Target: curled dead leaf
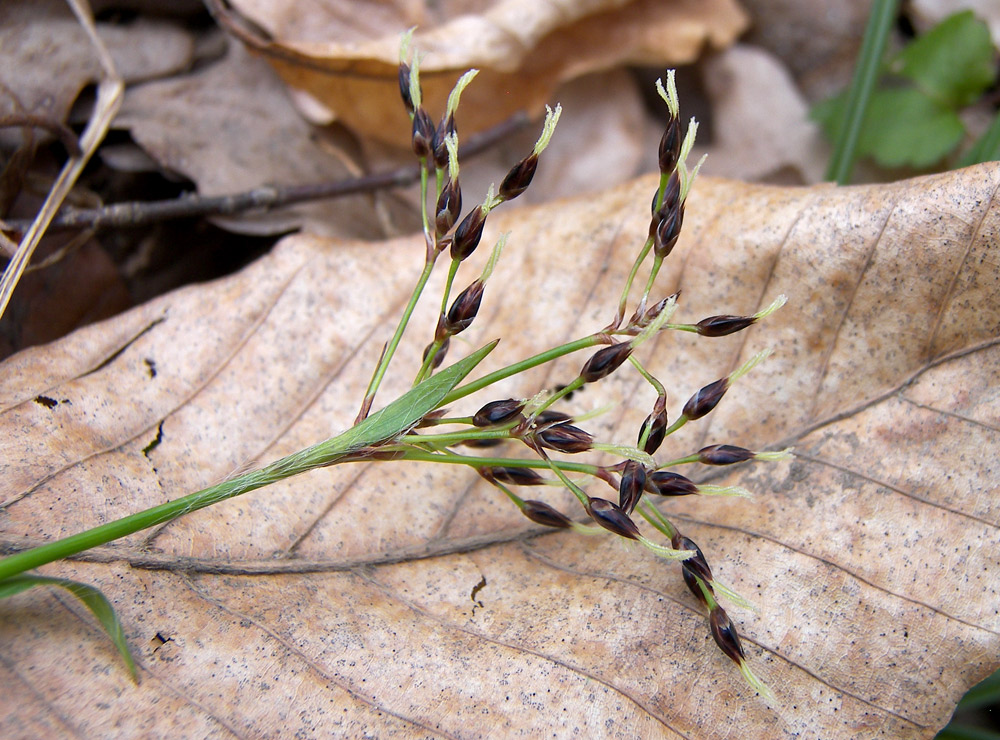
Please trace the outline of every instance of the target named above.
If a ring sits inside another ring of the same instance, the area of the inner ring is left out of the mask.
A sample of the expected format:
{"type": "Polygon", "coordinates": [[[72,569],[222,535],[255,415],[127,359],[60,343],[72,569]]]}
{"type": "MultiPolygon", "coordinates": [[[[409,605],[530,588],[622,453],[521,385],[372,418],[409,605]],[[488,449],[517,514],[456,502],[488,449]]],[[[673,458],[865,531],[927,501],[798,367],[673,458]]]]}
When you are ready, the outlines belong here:
{"type": "Polygon", "coordinates": [[[591,0],[569,3],[546,0],[469,0],[438,7],[430,3],[357,4],[351,1],[304,5],[239,0],[227,8],[213,1],[215,17],[252,47],[264,54],[291,88],[306,92],[329,110],[331,115],[365,136],[408,147],[409,124],[399,104],[397,73],[400,34],[416,25],[415,46],[426,52],[421,61],[425,105],[435,114],[442,111],[455,79],[469,67],[481,69],[475,85],[464,94],[462,127],[464,134],[484,130],[522,109],[537,114],[560,82],[627,63],[665,67],[693,61],[705,46],[722,49],[746,28],[749,19],[734,0],[683,0],[667,3],[656,0],[591,0]]]}
{"type": "MultiPolygon", "coordinates": [[[[716,339],[667,334],[636,351],[668,385],[671,416],[694,391],[769,346],[775,356],[736,384],[716,411],[667,438],[657,457],[667,459],[713,443],[797,448],[794,461],[691,473],[696,479],[749,488],[755,500],[687,497],[662,507],[701,548],[717,578],[754,600],[758,614],[730,608],[751,663],[779,696],[774,708],[759,702],[711,643],[701,608],[685,587],[678,567],[599,535],[541,534],[476,473],[395,462],[332,467],[197,512],[165,527],[43,570],[99,586],[114,602],[139,663],[140,687],[108,665],[113,654],[71,600],[31,591],[0,603],[3,735],[33,730],[145,734],[419,734],[459,736],[537,732],[709,738],[797,736],[931,738],[964,691],[1000,664],[1000,581],[998,472],[1000,319],[997,306],[1000,166],[994,164],[878,187],[785,189],[700,179],[688,204],[684,233],[660,277],[658,295],[684,288],[676,320],[694,321],[720,313],[751,315],[784,292],[789,305],[745,333],[716,339]]],[[[237,276],[182,290],[0,365],[0,464],[6,549],[65,534],[199,488],[257,460],[263,462],[328,436],[352,420],[378,351],[422,261],[422,241],[408,238],[374,245],[294,236],[237,276]]],[[[487,238],[513,231],[468,342],[503,336],[485,371],[606,324],[635,250],[645,237],[653,178],[600,195],[490,217],[487,238]]],[[[654,398],[637,376],[619,371],[572,401],[579,411],[616,401],[615,410],[587,423],[599,439],[632,441],[654,398]]],[[[419,309],[383,402],[404,390],[435,324],[434,299],[419,309]]],[[[487,400],[524,395],[574,376],[584,358],[569,358],[550,375],[537,372],[466,402],[470,413],[487,400]]],[[[544,491],[546,502],[575,513],[570,495],[544,491]]]]}

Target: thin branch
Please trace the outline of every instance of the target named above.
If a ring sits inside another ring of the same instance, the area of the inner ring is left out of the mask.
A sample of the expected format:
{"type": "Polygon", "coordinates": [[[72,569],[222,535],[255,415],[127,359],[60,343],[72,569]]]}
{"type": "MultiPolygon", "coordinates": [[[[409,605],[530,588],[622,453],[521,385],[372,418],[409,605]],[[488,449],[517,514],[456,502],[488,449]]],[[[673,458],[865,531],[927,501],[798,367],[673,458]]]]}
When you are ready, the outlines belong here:
{"type": "MultiPolygon", "coordinates": [[[[216,215],[232,215],[251,210],[266,210],[296,203],[326,199],[408,185],[418,180],[420,175],[419,164],[386,172],[324,183],[290,186],[262,186],[249,191],[229,195],[208,197],[195,194],[186,194],[176,199],[161,201],[137,201],[118,203],[94,209],[63,208],[49,225],[49,231],[82,228],[102,229],[137,227],[171,219],[216,215]]],[[[526,125],[529,119],[525,113],[518,113],[500,124],[470,138],[461,151],[461,156],[471,156],[486,150],[526,125]]],[[[19,232],[30,227],[30,220],[11,220],[0,224],[5,232],[19,232]]]]}
{"type": "Polygon", "coordinates": [[[23,229],[23,237],[15,253],[0,278],[0,317],[5,312],[13,293],[39,242],[89,160],[103,140],[122,102],[124,90],[124,84],[105,45],[98,35],[90,9],[85,0],[69,0],[69,4],[86,33],[102,68],[102,78],[98,85],[94,111],[79,141],[79,155],[71,156],[62,169],[40,210],[33,221],[23,229]]]}

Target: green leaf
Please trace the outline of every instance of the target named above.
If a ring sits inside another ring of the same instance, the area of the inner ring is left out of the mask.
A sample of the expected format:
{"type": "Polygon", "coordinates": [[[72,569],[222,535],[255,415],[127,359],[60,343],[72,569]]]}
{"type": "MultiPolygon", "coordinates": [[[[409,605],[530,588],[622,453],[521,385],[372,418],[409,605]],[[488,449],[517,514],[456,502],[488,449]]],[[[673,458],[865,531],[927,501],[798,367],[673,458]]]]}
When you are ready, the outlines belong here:
{"type": "Polygon", "coordinates": [[[438,407],[448,395],[495,347],[499,340],[495,340],[420,383],[402,396],[342,434],[315,447],[322,452],[325,444],[335,445],[338,450],[351,451],[381,443],[403,434],[428,413],[438,407]]]}
{"type": "Polygon", "coordinates": [[[955,724],[949,724],[935,736],[935,740],[1000,740],[1000,734],[995,731],[955,724]]]}
{"type": "Polygon", "coordinates": [[[1000,704],[1000,671],[997,671],[969,690],[961,700],[957,708],[958,711],[966,711],[976,709],[994,704],[1000,704]]]}
{"type": "Polygon", "coordinates": [[[994,52],[988,27],[968,10],[952,15],[905,47],[890,64],[891,71],[909,78],[927,94],[944,105],[958,107],[972,103],[991,85],[995,77],[994,52]]]}
{"type": "Polygon", "coordinates": [[[128,669],[133,681],[138,682],[137,670],[127,645],[121,624],[111,604],[98,589],[90,585],[68,579],[31,575],[15,575],[0,581],[0,598],[6,598],[36,586],[55,586],[63,588],[78,598],[97,618],[117,648],[128,669]]]}
{"type": "Polygon", "coordinates": [[[847,92],[845,91],[837,95],[817,103],[810,109],[810,118],[821,125],[828,140],[837,142],[843,134],[847,101],[847,92]]]}
{"type": "Polygon", "coordinates": [[[977,140],[961,158],[955,167],[963,167],[989,161],[1000,160],[1000,114],[999,112],[981,138],[977,140]]]}
{"type": "Polygon", "coordinates": [[[918,90],[905,88],[878,91],[872,97],[858,146],[859,153],[870,155],[880,164],[888,167],[907,166],[925,168],[939,161],[959,144],[964,134],[964,128],[957,114],[952,110],[932,100],[918,90]]]}

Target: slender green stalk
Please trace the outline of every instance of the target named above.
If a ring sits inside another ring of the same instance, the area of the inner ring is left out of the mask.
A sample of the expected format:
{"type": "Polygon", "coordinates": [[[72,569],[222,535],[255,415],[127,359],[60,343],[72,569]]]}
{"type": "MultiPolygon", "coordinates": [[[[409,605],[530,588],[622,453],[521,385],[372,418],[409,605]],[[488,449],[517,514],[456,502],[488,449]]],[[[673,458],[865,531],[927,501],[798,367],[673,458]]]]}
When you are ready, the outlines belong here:
{"type": "Polygon", "coordinates": [[[601,470],[599,466],[592,464],[561,460],[555,461],[530,458],[515,458],[465,455],[448,451],[432,452],[411,448],[407,448],[400,459],[412,461],[454,464],[459,464],[477,468],[486,467],[509,467],[543,469],[550,469],[552,463],[562,471],[593,476],[598,476],[601,470]]]}
{"type": "Polygon", "coordinates": [[[589,335],[545,351],[523,360],[500,369],[455,389],[443,400],[442,405],[450,404],[473,393],[497,382],[571,353],[603,343],[598,335],[589,335]]]}
{"type": "Polygon", "coordinates": [[[463,378],[497,345],[493,342],[454,364],[342,434],[287,456],[264,467],[183,497],[0,560],[0,580],[115,540],[219,502],[313,469],[364,457],[364,451],[395,439],[432,410],[439,406],[444,396],[463,378]]]}
{"type": "Polygon", "coordinates": [[[849,182],[855,161],[858,141],[878,75],[890,32],[897,16],[898,0],[874,0],[859,54],[858,60],[848,93],[844,124],[841,128],[841,134],[836,143],[825,178],[844,186],[849,182]]]}
{"type": "MultiPolygon", "coordinates": [[[[617,328],[624,318],[628,297],[639,269],[642,263],[649,253],[653,246],[653,240],[650,236],[646,241],[633,263],[632,267],[624,285],[619,301],[613,328],[617,328]]],[[[662,186],[657,197],[658,201],[662,200],[662,186]]]]}
{"type": "Polygon", "coordinates": [[[396,350],[401,340],[413,311],[434,268],[434,260],[427,260],[424,268],[412,293],[408,303],[404,310],[393,336],[386,348],[374,372],[365,394],[366,401],[370,404],[376,394],[396,350]]]}

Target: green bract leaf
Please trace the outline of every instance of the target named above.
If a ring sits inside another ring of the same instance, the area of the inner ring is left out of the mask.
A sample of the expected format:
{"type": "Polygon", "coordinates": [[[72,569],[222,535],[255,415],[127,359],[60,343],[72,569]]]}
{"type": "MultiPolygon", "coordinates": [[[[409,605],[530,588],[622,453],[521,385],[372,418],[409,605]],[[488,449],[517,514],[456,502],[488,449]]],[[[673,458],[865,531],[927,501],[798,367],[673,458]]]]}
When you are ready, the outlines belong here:
{"type": "Polygon", "coordinates": [[[36,586],[57,586],[65,589],[78,598],[96,617],[115,645],[127,667],[133,680],[137,682],[137,670],[127,645],[121,624],[112,606],[105,596],[96,588],[87,584],[67,579],[32,575],[18,575],[0,580],[0,599],[12,596],[36,586]]]}
{"type": "Polygon", "coordinates": [[[858,148],[860,153],[870,155],[880,164],[887,167],[908,166],[923,168],[936,163],[956,147],[964,134],[964,128],[957,114],[949,108],[935,102],[916,89],[891,89],[877,92],[872,96],[858,148]]]}
{"type": "Polygon", "coordinates": [[[912,80],[926,93],[942,103],[956,107],[969,104],[977,99],[995,78],[994,53],[988,28],[968,10],[951,16],[911,43],[890,64],[891,70],[912,80]]]}

